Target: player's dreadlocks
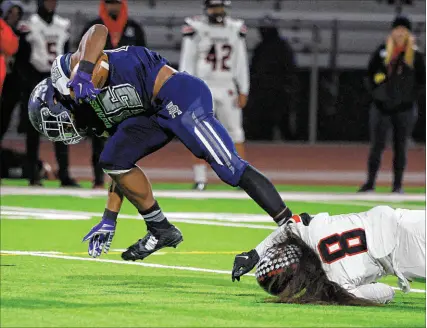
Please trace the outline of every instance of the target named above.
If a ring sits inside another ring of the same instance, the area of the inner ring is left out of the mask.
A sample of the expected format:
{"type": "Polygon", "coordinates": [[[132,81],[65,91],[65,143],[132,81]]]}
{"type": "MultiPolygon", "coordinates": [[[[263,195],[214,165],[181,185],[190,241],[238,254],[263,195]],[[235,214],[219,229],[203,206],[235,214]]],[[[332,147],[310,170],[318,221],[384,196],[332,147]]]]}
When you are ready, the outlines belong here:
{"type": "Polygon", "coordinates": [[[334,282],[329,280],[321,265],[321,261],[317,255],[302,239],[288,231],[288,235],[286,241],[275,246],[268,250],[265,258],[262,259],[257,269],[256,277],[259,283],[266,291],[279,297],[272,299],[268,299],[269,302],[284,303],[307,304],[341,305],[358,306],[380,306],[377,303],[364,299],[356,297],[334,282]]]}

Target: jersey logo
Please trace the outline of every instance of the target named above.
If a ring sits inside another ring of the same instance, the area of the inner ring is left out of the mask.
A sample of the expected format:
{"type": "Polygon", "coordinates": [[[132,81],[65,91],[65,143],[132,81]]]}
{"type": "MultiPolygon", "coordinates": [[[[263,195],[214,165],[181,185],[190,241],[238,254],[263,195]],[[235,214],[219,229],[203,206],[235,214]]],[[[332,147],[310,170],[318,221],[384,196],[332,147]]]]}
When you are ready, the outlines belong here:
{"type": "Polygon", "coordinates": [[[166,107],[167,110],[172,119],[173,119],[177,116],[181,115],[182,113],[182,112],[177,105],[174,105],[173,102],[169,102],[166,107]]]}

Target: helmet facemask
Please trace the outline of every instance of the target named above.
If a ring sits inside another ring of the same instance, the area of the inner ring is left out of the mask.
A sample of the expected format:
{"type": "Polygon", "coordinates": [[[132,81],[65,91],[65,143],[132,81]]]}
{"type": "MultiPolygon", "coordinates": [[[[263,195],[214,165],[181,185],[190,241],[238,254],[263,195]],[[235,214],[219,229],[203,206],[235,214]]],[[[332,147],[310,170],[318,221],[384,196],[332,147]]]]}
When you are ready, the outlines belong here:
{"type": "Polygon", "coordinates": [[[56,142],[60,141],[67,145],[72,144],[76,144],[85,138],[78,132],[74,123],[74,119],[70,115],[70,113],[64,110],[60,114],[56,115],[49,110],[48,106],[44,102],[45,106],[41,108],[40,113],[42,121],[41,126],[42,133],[50,140],[56,142]]]}

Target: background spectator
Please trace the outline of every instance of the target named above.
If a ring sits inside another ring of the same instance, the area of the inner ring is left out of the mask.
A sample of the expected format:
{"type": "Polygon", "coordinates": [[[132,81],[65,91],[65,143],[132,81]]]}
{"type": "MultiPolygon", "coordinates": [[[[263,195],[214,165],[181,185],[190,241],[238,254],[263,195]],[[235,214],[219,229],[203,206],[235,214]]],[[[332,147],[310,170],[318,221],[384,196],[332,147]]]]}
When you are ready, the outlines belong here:
{"type": "MultiPolygon", "coordinates": [[[[89,28],[95,24],[103,24],[108,27],[109,33],[105,49],[112,49],[123,46],[128,46],[132,45],[137,46],[146,46],[145,34],[142,28],[134,21],[128,18],[128,6],[126,0],[101,0],[100,3],[99,14],[99,18],[92,21],[87,24],[84,29],[82,35],[83,36],[89,28]]],[[[96,136],[92,136],[92,163],[94,174],[93,188],[104,188],[104,173],[98,162],[99,162],[99,158],[104,146],[104,141],[96,136]]]]}
{"type": "Polygon", "coordinates": [[[3,83],[5,79],[7,68],[6,68],[8,57],[12,56],[17,52],[18,48],[18,38],[15,33],[16,31],[16,26],[21,18],[23,13],[22,7],[18,1],[6,1],[1,4],[1,11],[2,19],[0,19],[0,96],[2,93],[3,83]]]}
{"type": "Polygon", "coordinates": [[[367,80],[368,88],[372,95],[373,103],[370,114],[371,138],[371,147],[368,162],[368,178],[366,183],[360,188],[359,192],[371,191],[375,189],[376,176],[380,166],[382,154],[385,147],[388,128],[393,125],[393,144],[394,156],[393,160],[394,178],[392,192],[403,193],[402,186],[403,175],[406,164],[407,143],[416,122],[416,116],[417,110],[416,101],[418,94],[425,86],[425,65],[423,57],[416,47],[410,20],[402,15],[393,20],[391,33],[387,38],[386,44],[382,44],[373,54],[369,63],[367,80]]]}
{"type": "Polygon", "coordinates": [[[285,39],[281,38],[275,21],[269,17],[265,17],[261,22],[259,30],[262,41],[255,47],[251,64],[249,103],[245,112],[247,124],[245,125],[245,129],[249,138],[255,140],[272,140],[275,126],[279,128],[283,137],[289,137],[289,114],[295,110],[294,106],[298,81],[295,74],[296,65],[295,64],[294,52],[289,44],[285,39]]]}
{"type": "MultiPolygon", "coordinates": [[[[2,9],[2,17],[11,28],[17,37],[16,41],[17,51],[14,55],[9,57],[6,64],[5,69],[1,69],[1,73],[5,74],[4,86],[3,86],[6,96],[1,99],[1,109],[0,113],[1,117],[0,126],[0,140],[2,140],[4,135],[7,131],[13,110],[20,101],[22,91],[21,87],[22,83],[21,79],[26,79],[21,63],[25,67],[29,64],[25,63],[22,63],[22,51],[18,51],[24,46],[23,43],[24,38],[20,37],[25,34],[21,32],[22,26],[19,25],[23,15],[23,7],[21,1],[15,1],[7,0],[2,3],[0,8],[2,9]]],[[[2,36],[1,40],[6,41],[2,36]]]]}
{"type": "MultiPolygon", "coordinates": [[[[30,16],[26,28],[25,26],[26,33],[24,38],[28,45],[22,48],[23,53],[22,56],[27,58],[22,62],[28,64],[21,68],[25,73],[27,80],[25,84],[20,87],[23,89],[22,101],[23,111],[26,114],[21,117],[25,120],[27,130],[26,147],[30,177],[29,178],[30,185],[41,185],[39,173],[38,163],[40,135],[31,125],[28,118],[27,107],[28,100],[33,89],[39,82],[45,78],[50,76],[50,71],[51,65],[56,56],[68,51],[69,45],[69,20],[61,17],[55,14],[57,0],[38,0],[38,8],[37,13],[30,16]]],[[[79,187],[76,181],[69,176],[68,165],[69,167],[68,146],[58,142],[54,144],[59,171],[57,175],[61,182],[61,186],[79,187]]]]}

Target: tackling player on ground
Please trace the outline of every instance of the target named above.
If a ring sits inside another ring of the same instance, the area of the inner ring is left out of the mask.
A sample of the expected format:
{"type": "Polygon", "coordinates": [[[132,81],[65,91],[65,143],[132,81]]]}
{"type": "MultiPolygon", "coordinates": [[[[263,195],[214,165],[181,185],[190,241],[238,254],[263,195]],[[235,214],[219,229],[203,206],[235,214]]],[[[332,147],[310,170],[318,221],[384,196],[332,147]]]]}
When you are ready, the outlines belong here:
{"type": "Polygon", "coordinates": [[[232,274],[233,281],[249,271],[257,264],[256,276],[259,283],[266,291],[274,295],[279,295],[278,302],[295,303],[317,303],[322,302],[349,305],[368,305],[365,303],[359,304],[355,297],[379,303],[388,303],[394,298],[394,291],[389,285],[375,282],[381,277],[387,275],[397,275],[400,288],[406,293],[411,289],[408,280],[415,278],[425,278],[426,263],[425,252],[425,239],[426,211],[422,210],[393,209],[387,206],[378,206],[366,212],[331,216],[327,213],[321,213],[313,217],[306,214],[296,215],[284,225],[277,229],[254,249],[236,256],[232,274]]]}
{"type": "MultiPolygon", "coordinates": [[[[205,15],[185,19],[186,24],[183,28],[183,36],[180,66],[180,71],[185,71],[205,81],[212,93],[214,102],[214,114],[226,129],[234,143],[238,154],[244,158],[244,143],[245,138],[242,119],[242,109],[246,106],[249,89],[249,78],[247,52],[245,38],[247,29],[242,20],[234,19],[227,15],[226,10],[231,4],[231,0],[204,0],[205,15]]],[[[195,183],[194,189],[204,190],[207,182],[207,167],[205,162],[198,160],[193,167],[195,183]]]]}
{"type": "Polygon", "coordinates": [[[239,186],[280,225],[286,222],[292,215],[272,183],[262,174],[238,156],[230,137],[224,128],[213,116],[211,92],[203,81],[186,73],[180,73],[169,66],[166,59],[144,47],[124,47],[103,52],[108,32],[104,25],[94,25],[83,37],[77,51],[57,57],[52,66],[51,77],[42,81],[33,91],[29,104],[29,116],[34,128],[52,140],[72,144],[81,141],[90,128],[96,135],[110,136],[100,157],[100,164],[113,181],[109,190],[107,204],[102,220],[83,239],[89,241],[89,254],[96,257],[109,249],[116,227],[116,221],[124,196],[132,203],[143,217],[147,225],[147,234],[121,255],[126,260],[143,259],[152,253],[164,247],[176,247],[182,240],[181,232],[166,219],[153,195],[150,183],[143,171],[135,164],[138,160],[158,150],[176,137],[197,157],[206,160],[221,179],[229,185],[239,186]],[[93,81],[100,88],[95,88],[93,81]],[[100,72],[106,72],[103,77],[100,72]]]}

